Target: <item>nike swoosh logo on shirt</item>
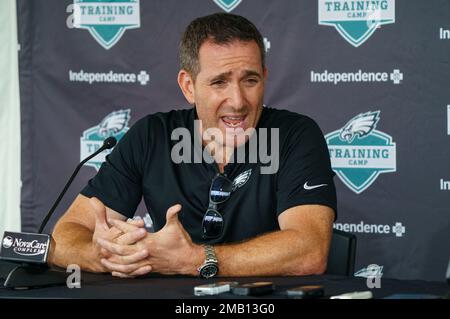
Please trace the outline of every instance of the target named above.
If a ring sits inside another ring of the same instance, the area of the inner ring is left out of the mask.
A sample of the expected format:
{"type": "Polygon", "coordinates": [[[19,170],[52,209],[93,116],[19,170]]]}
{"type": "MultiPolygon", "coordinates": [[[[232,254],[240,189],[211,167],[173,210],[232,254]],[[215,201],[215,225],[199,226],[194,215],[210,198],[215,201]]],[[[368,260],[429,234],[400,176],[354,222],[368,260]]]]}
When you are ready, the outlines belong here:
{"type": "Polygon", "coordinates": [[[328,184],[322,184],[309,186],[308,183],[309,182],[305,182],[304,186],[303,186],[305,190],[311,190],[325,186],[328,186],[328,184]]]}

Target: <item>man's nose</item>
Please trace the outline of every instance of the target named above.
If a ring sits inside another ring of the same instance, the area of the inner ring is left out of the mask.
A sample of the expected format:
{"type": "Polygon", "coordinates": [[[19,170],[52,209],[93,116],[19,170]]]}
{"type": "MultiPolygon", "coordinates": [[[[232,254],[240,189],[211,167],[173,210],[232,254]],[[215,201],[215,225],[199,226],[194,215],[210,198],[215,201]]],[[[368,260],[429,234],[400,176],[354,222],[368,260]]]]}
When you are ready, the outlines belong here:
{"type": "Polygon", "coordinates": [[[244,92],[242,88],[239,84],[235,84],[235,85],[230,86],[230,89],[228,93],[228,98],[230,106],[231,106],[236,110],[240,110],[245,107],[245,97],[244,92]]]}

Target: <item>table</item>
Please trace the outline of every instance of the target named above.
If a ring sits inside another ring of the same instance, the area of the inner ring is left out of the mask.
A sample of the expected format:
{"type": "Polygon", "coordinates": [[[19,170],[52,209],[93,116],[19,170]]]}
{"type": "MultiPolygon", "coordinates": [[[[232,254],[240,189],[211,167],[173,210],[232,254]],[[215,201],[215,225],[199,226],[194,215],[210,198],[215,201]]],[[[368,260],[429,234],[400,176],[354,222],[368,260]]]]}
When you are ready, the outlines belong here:
{"type": "MultiPolygon", "coordinates": [[[[294,277],[254,277],[203,279],[185,276],[166,276],[154,274],[145,277],[130,279],[124,279],[113,277],[108,274],[95,274],[81,272],[81,288],[74,288],[70,289],[66,286],[44,287],[26,290],[16,290],[0,288],[0,298],[84,298],[113,299],[117,298],[132,299],[171,299],[204,298],[193,296],[193,286],[220,281],[237,281],[241,283],[260,281],[272,281],[276,288],[275,293],[269,295],[256,297],[238,296],[229,293],[225,293],[212,297],[223,299],[231,298],[284,299],[288,298],[285,292],[286,288],[302,285],[323,285],[326,297],[348,292],[368,290],[366,278],[325,275],[294,277]]],[[[381,288],[370,289],[375,298],[383,298],[393,294],[407,293],[426,294],[440,296],[448,296],[450,288],[445,282],[430,282],[418,280],[398,280],[381,278],[381,288]]]]}

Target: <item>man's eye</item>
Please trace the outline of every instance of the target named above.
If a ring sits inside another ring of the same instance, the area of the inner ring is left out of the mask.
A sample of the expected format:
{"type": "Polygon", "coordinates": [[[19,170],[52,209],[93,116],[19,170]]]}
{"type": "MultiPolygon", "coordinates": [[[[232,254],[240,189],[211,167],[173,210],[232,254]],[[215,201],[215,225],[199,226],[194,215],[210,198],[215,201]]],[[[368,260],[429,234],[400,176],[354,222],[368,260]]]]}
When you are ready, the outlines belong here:
{"type": "Polygon", "coordinates": [[[259,81],[258,79],[254,78],[250,78],[246,80],[247,83],[253,85],[257,84],[259,81]]]}
{"type": "Polygon", "coordinates": [[[217,80],[219,81],[213,81],[211,84],[214,86],[221,86],[225,85],[225,81],[221,80],[217,80]]]}

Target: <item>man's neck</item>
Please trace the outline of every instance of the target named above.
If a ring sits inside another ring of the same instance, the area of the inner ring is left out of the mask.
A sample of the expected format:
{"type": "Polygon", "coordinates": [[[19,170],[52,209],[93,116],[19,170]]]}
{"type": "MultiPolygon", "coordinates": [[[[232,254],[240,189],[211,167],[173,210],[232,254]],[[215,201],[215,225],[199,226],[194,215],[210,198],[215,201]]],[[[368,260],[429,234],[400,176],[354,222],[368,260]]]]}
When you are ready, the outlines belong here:
{"type": "Polygon", "coordinates": [[[219,164],[217,164],[219,172],[222,174],[224,173],[224,167],[227,165],[222,163],[222,164],[217,163],[219,164]]]}
{"type": "Polygon", "coordinates": [[[224,169],[227,164],[229,163],[230,159],[234,152],[234,148],[233,147],[221,146],[214,144],[215,145],[208,144],[207,148],[210,155],[211,155],[215,162],[218,168],[220,173],[224,173],[224,169]]]}

